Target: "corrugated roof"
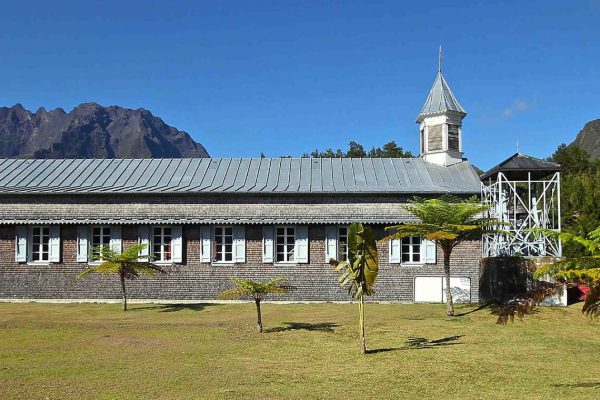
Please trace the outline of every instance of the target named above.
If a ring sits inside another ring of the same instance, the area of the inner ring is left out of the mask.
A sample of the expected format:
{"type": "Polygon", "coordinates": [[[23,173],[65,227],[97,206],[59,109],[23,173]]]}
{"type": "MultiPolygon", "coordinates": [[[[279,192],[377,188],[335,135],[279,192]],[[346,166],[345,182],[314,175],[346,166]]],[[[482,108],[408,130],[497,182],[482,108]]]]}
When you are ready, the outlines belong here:
{"type": "Polygon", "coordinates": [[[490,177],[495,178],[498,173],[502,172],[510,179],[527,179],[529,173],[532,179],[537,179],[548,175],[552,173],[560,171],[560,165],[556,163],[540,159],[527,155],[519,153],[516,153],[495,166],[486,172],[481,177],[481,181],[490,177]]]}
{"type": "Polygon", "coordinates": [[[465,111],[458,102],[440,71],[439,71],[423,107],[417,118],[417,122],[421,122],[425,116],[441,113],[448,111],[453,111],[467,115],[465,111]]]}
{"type": "Polygon", "coordinates": [[[478,193],[480,189],[479,178],[470,164],[466,161],[447,167],[428,163],[419,158],[254,158],[250,159],[234,158],[186,158],[176,159],[0,159],[0,193],[174,193],[351,193],[356,192],[417,193],[478,193]]]}

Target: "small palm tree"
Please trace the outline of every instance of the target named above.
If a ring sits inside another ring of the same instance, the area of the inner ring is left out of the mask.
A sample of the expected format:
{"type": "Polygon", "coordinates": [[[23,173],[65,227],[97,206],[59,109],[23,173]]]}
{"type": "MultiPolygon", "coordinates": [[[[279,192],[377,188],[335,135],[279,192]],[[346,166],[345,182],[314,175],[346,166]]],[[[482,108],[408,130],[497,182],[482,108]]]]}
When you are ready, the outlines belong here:
{"type": "Polygon", "coordinates": [[[549,278],[563,284],[588,285],[589,291],[585,297],[584,304],[582,308],[582,312],[590,316],[600,317],[600,226],[584,237],[568,233],[559,233],[549,230],[535,230],[541,233],[559,238],[563,243],[568,242],[575,242],[583,245],[590,256],[575,257],[540,267],[534,273],[534,278],[541,279],[549,278]]]}
{"type": "Polygon", "coordinates": [[[488,233],[492,226],[501,224],[496,220],[483,217],[483,212],[490,207],[486,205],[482,205],[476,197],[467,200],[463,200],[450,196],[443,196],[442,198],[425,200],[418,198],[413,199],[405,208],[409,213],[419,218],[419,222],[387,227],[386,230],[395,232],[384,239],[386,240],[399,239],[412,236],[417,236],[436,242],[436,247],[440,247],[443,253],[443,259],[446,288],[447,316],[454,316],[454,308],[450,285],[450,260],[453,249],[462,242],[473,239],[479,239],[485,229],[488,233]]]}
{"type": "Polygon", "coordinates": [[[146,248],[146,244],[138,244],[127,248],[121,253],[112,249],[109,245],[91,249],[94,260],[102,262],[99,265],[90,267],[83,271],[78,275],[78,279],[93,273],[98,273],[104,275],[117,274],[119,278],[121,286],[123,302],[123,311],[127,311],[127,296],[125,283],[126,279],[132,280],[142,275],[153,276],[158,272],[165,272],[163,269],[149,262],[143,261],[139,261],[139,253],[146,248]]]}
{"type": "Polygon", "coordinates": [[[378,259],[376,243],[372,230],[365,228],[359,223],[352,223],[348,229],[348,261],[342,261],[331,259],[330,262],[336,272],[340,272],[338,279],[342,287],[347,288],[348,292],[358,301],[359,307],[359,329],[361,341],[361,350],[364,355],[367,351],[366,349],[364,296],[369,296],[374,294],[374,286],[376,282],[378,274],[378,259]]]}
{"type": "Polygon", "coordinates": [[[255,303],[257,312],[257,323],[258,331],[262,333],[263,329],[261,306],[261,302],[265,295],[269,294],[284,293],[288,293],[288,282],[282,277],[277,277],[265,283],[262,283],[248,279],[232,278],[229,280],[235,285],[233,288],[226,290],[219,295],[219,299],[238,299],[246,297],[249,297],[253,299],[255,303]]]}

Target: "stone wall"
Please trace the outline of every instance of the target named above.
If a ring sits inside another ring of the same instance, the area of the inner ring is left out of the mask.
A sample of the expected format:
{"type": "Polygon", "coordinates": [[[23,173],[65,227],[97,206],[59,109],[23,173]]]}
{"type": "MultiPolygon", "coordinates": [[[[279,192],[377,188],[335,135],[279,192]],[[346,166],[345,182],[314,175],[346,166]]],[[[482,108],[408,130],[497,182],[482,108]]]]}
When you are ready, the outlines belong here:
{"type": "Polygon", "coordinates": [[[480,259],[479,288],[480,300],[482,303],[487,302],[497,302],[502,303],[512,299],[516,296],[521,295],[535,287],[535,281],[533,278],[533,273],[538,267],[562,260],[562,258],[556,257],[490,257],[480,259]]]}
{"type": "MultiPolygon", "coordinates": [[[[184,249],[183,254],[183,263],[166,267],[167,273],[151,278],[142,278],[128,282],[128,292],[131,299],[205,300],[215,299],[218,293],[231,286],[229,278],[233,276],[264,280],[279,276],[286,277],[293,288],[289,294],[277,296],[276,300],[309,301],[343,301],[351,299],[345,290],[340,288],[336,280],[337,276],[325,261],[325,227],[321,225],[309,225],[309,264],[275,265],[262,263],[262,227],[257,225],[246,225],[246,263],[226,266],[200,262],[200,235],[198,226],[188,225],[183,228],[184,249]]],[[[117,277],[91,275],[83,279],[77,279],[77,274],[88,265],[76,262],[76,225],[66,225],[61,227],[61,263],[45,265],[31,265],[15,262],[15,226],[0,226],[0,299],[116,299],[121,297],[117,277]]],[[[380,274],[373,300],[413,302],[414,276],[443,276],[442,256],[438,248],[437,264],[421,266],[406,266],[389,263],[387,243],[380,241],[378,245],[380,261],[380,274]]],[[[471,300],[475,302],[479,300],[479,262],[482,246],[478,240],[461,244],[455,249],[452,258],[452,276],[471,278],[471,300]]],[[[123,245],[127,246],[137,242],[138,226],[122,226],[123,245]]],[[[381,240],[385,235],[383,226],[375,226],[376,237],[381,240]]]]}

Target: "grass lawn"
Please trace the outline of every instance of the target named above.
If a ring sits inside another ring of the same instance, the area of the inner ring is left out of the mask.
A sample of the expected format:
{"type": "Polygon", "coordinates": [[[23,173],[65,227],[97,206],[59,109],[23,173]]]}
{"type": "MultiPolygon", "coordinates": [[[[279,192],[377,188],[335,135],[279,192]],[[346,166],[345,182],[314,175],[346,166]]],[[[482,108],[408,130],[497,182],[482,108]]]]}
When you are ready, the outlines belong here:
{"type": "Polygon", "coordinates": [[[63,399],[280,398],[356,398],[515,399],[600,398],[600,321],[592,321],[580,315],[580,306],[548,309],[508,326],[497,326],[488,309],[475,310],[475,306],[457,306],[458,313],[469,313],[461,317],[446,318],[444,305],[391,305],[367,304],[367,347],[374,352],[361,356],[357,336],[358,306],[350,304],[289,305],[263,304],[266,333],[255,332],[254,304],[208,305],[131,305],[131,311],[121,313],[119,304],[18,304],[0,303],[0,399],[63,399]]]}

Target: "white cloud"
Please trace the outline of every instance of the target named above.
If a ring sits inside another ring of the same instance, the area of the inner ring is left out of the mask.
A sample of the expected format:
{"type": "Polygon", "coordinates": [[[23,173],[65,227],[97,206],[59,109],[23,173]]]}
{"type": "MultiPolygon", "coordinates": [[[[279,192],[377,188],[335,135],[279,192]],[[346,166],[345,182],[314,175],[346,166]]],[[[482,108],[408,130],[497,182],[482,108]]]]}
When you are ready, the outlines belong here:
{"type": "Polygon", "coordinates": [[[501,113],[502,118],[510,118],[519,113],[521,113],[527,110],[531,107],[531,103],[526,101],[522,99],[516,99],[511,106],[504,109],[501,113]]]}

